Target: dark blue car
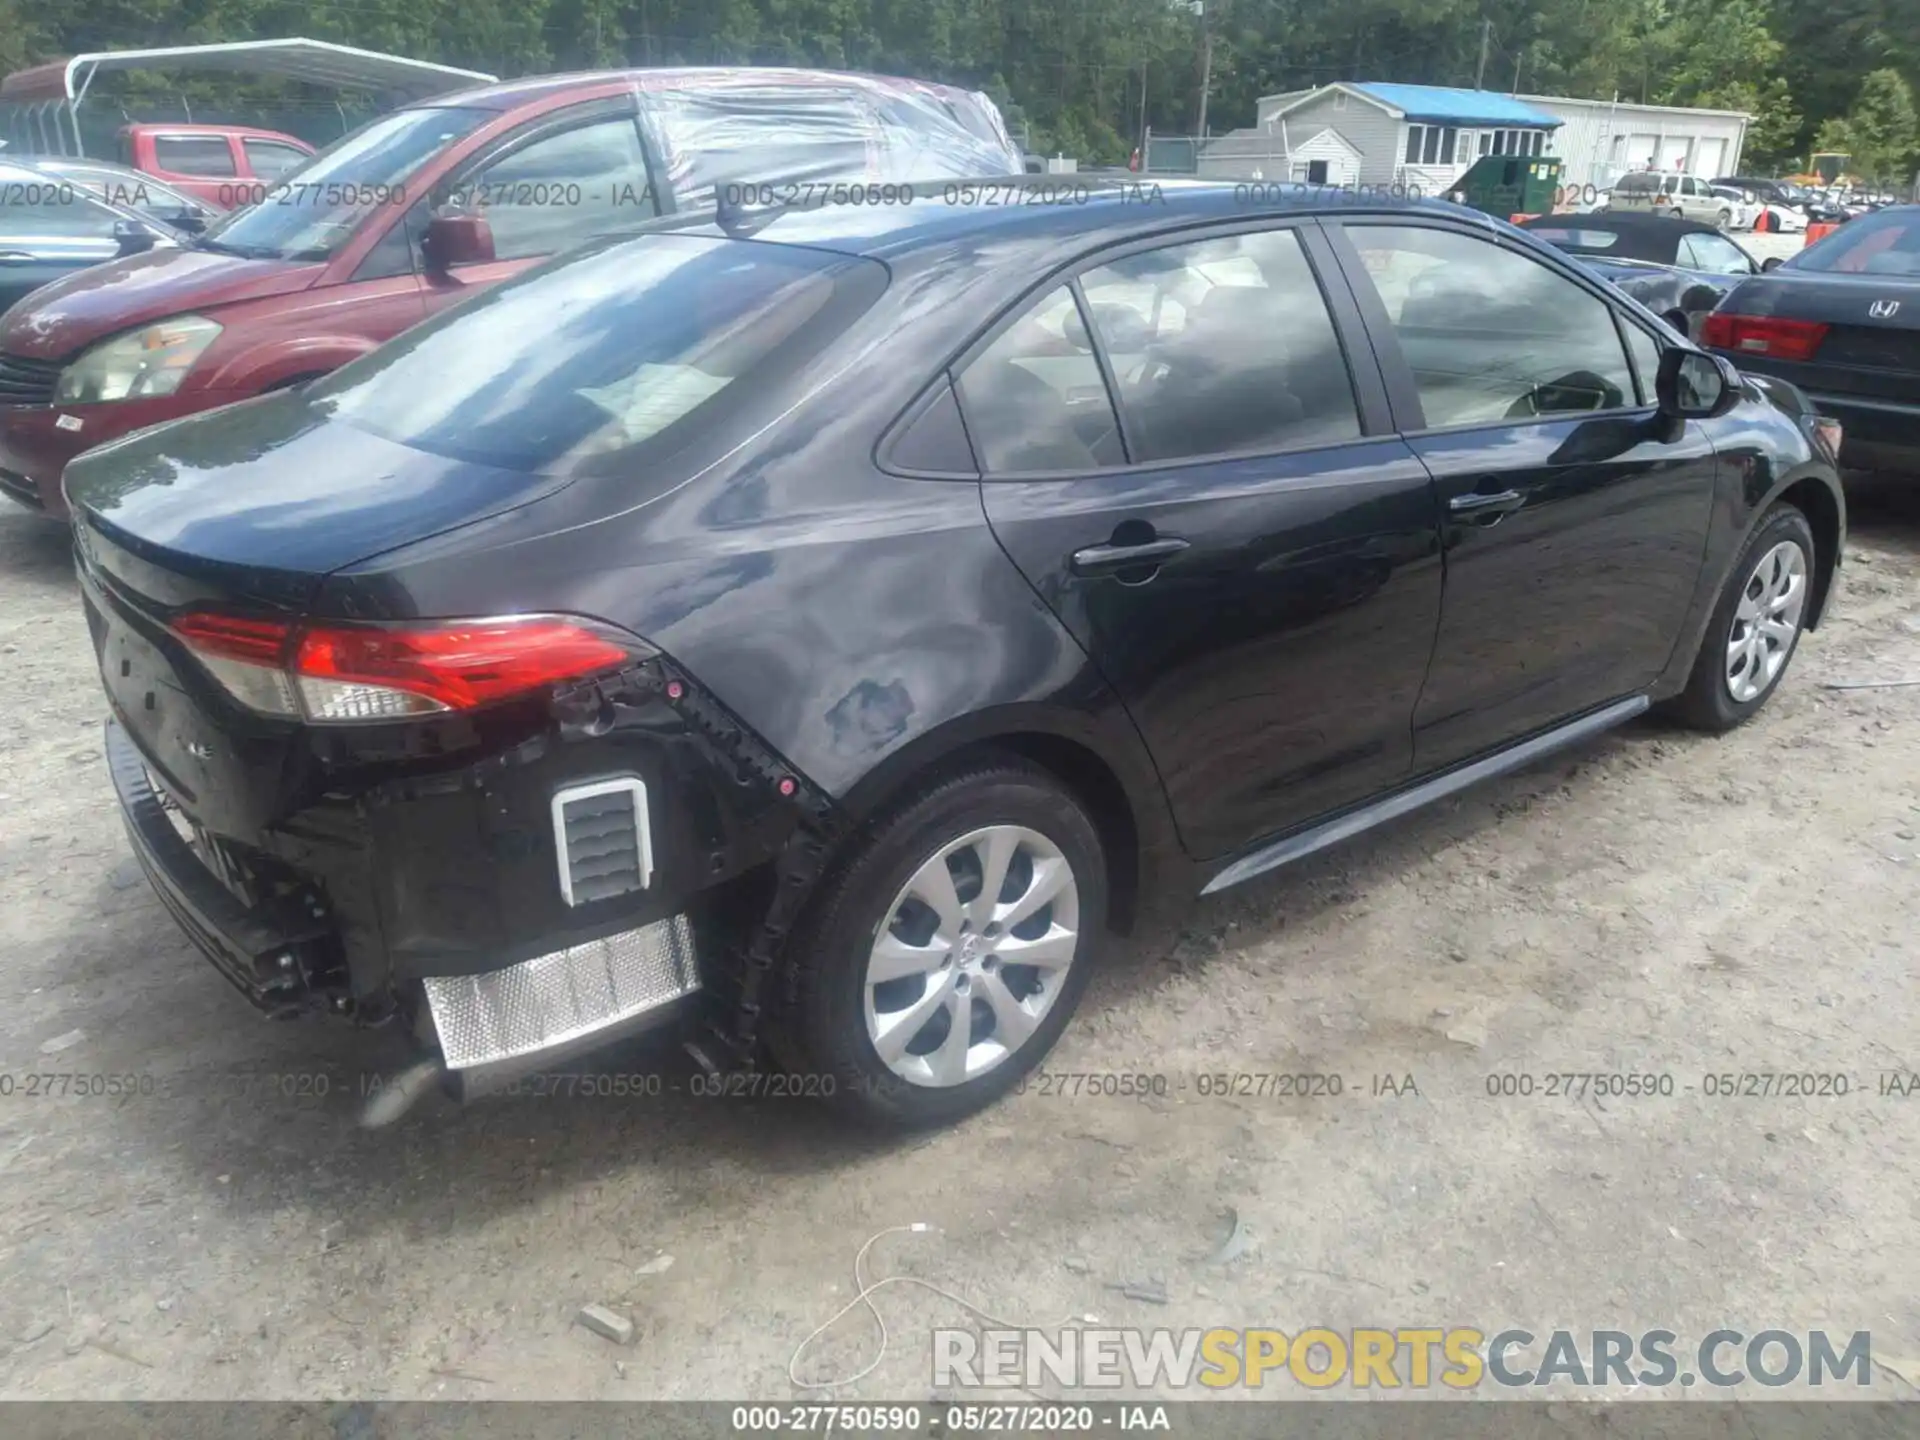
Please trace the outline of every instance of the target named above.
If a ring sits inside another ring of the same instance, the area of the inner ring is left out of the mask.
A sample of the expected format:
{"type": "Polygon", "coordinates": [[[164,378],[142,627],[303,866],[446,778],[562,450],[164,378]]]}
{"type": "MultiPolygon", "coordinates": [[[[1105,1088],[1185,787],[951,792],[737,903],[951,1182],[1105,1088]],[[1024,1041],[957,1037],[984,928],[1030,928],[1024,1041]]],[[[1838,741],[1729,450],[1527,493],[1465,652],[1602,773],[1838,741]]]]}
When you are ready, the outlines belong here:
{"type": "Polygon", "coordinates": [[[76,270],[177,241],[176,232],[160,222],[98,198],[75,179],[39,169],[30,162],[0,161],[0,312],[29,293],[76,270]]]}

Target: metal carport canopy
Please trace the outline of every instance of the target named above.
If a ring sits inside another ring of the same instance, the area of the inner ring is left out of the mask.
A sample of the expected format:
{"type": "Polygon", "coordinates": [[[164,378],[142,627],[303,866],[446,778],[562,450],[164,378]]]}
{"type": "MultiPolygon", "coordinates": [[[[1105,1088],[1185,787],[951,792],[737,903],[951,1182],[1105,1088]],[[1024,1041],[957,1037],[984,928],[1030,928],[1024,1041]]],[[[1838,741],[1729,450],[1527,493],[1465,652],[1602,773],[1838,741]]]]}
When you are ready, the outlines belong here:
{"type": "Polygon", "coordinates": [[[84,99],[94,78],[102,72],[148,69],[186,71],[240,71],[253,75],[271,75],[336,87],[369,89],[389,96],[417,99],[496,80],[493,75],[323,41],[293,38],[83,54],[19,71],[0,80],[0,100],[26,103],[53,100],[75,106],[84,99]]]}

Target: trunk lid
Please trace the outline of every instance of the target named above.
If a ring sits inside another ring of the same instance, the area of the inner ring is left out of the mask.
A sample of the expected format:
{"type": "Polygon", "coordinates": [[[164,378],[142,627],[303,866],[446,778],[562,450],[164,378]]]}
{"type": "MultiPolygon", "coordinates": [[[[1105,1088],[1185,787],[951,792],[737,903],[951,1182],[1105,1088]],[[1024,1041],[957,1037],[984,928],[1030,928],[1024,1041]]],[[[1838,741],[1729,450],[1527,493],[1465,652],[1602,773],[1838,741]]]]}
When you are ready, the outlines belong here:
{"type": "Polygon", "coordinates": [[[292,619],[307,615],[327,573],[392,548],[499,513],[561,487],[563,481],[429,455],[327,418],[290,391],[136,434],[72,462],[66,476],[83,597],[103,680],[114,715],[139,749],[158,785],[186,815],[216,834],[248,841],[287,814],[312,780],[310,752],[298,723],[250,712],[222,688],[169,628],[170,621],[195,608],[292,619]]]}
{"type": "Polygon", "coordinates": [[[1829,327],[1810,360],[1793,368],[1792,378],[1821,393],[1909,403],[1920,391],[1920,282],[1896,277],[1822,275],[1785,270],[1744,281],[1717,307],[1721,313],[1815,322],[1829,327]]]}

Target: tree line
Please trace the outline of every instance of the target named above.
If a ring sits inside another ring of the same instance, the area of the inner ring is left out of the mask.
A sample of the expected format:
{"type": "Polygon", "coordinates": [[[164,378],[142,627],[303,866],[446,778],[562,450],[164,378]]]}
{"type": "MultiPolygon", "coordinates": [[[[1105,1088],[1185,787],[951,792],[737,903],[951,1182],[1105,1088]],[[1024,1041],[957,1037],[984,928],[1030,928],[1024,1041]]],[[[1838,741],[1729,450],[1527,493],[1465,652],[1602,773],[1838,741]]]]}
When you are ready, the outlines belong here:
{"type": "MultiPolygon", "coordinates": [[[[1213,133],[1252,123],[1257,96],[1342,80],[1389,80],[1495,89],[1746,110],[1755,115],[1747,157],[1783,172],[1800,168],[1816,149],[1851,153],[1856,173],[1909,182],[1920,159],[1914,90],[1920,79],[1920,0],[1343,0],[855,0],[0,0],[0,65],[7,69],[81,51],[299,35],[407,54],[507,76],[561,69],[672,63],[803,64],[907,74],[969,85],[992,94],[1030,149],[1107,164],[1124,162],[1144,132],[1192,134],[1202,119],[1213,133]]],[[[190,95],[249,90],[247,80],[199,78],[188,85],[190,95]]]]}

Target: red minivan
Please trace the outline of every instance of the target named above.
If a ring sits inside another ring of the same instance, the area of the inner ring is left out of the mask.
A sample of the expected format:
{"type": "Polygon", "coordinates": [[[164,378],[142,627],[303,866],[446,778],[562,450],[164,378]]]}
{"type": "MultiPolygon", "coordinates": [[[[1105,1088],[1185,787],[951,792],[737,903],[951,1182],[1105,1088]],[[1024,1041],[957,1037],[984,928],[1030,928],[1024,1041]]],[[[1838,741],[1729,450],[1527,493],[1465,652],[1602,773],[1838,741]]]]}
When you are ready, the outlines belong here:
{"type": "Polygon", "coordinates": [[[232,125],[142,124],[123,126],[120,134],[122,163],[223,210],[254,203],[279,179],[314,156],[313,147],[295,137],[275,131],[232,125]]]}
{"type": "Polygon", "coordinates": [[[257,204],[228,213],[188,246],[110,261],[39,289],[0,317],[0,493],[57,517],[66,513],[60,475],[71,457],[140,429],[302,382],[334,369],[448,306],[586,238],[703,203],[891,203],[906,182],[1019,175],[1022,161],[997,109],[985,95],[916,81],[802,70],[707,68],[539,77],[436,98],[380,116],[286,176],[257,204]]]}

